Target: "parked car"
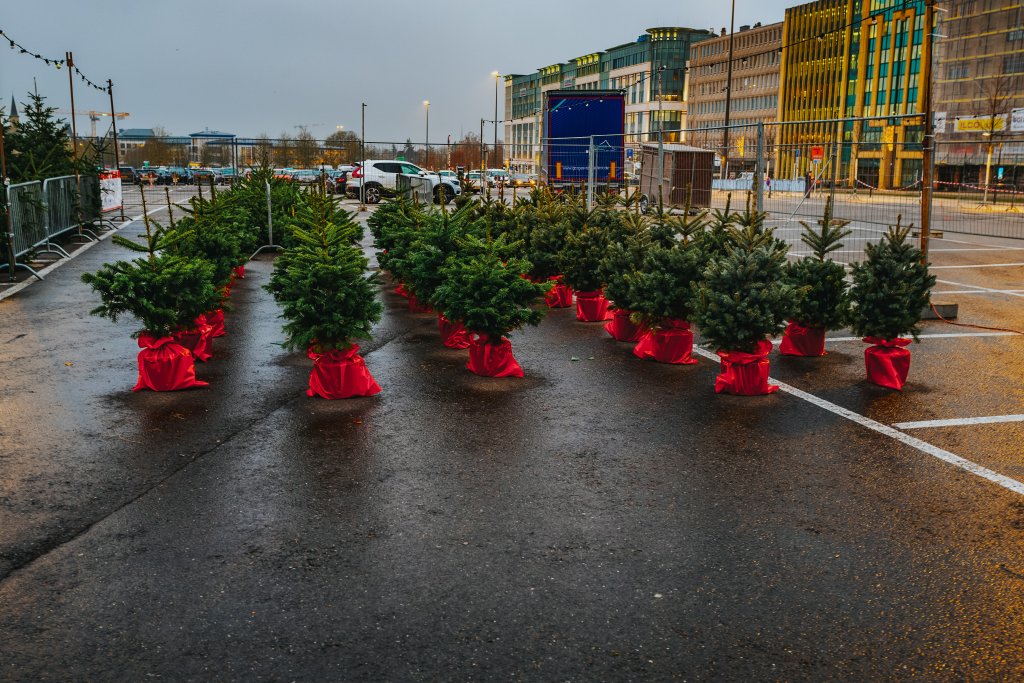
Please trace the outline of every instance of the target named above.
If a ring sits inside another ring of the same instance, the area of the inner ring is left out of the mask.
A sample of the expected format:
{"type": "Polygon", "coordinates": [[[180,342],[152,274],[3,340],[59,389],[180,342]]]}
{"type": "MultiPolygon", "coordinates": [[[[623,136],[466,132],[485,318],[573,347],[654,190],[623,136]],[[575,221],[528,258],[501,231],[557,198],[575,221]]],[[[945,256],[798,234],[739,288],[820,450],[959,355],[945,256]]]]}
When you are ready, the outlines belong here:
{"type": "Polygon", "coordinates": [[[512,183],[514,187],[536,187],[536,176],[533,174],[512,174],[512,183]]]}
{"type": "Polygon", "coordinates": [[[127,184],[133,184],[137,182],[135,168],[130,166],[120,166],[119,168],[122,185],[127,184]]]}
{"type": "Polygon", "coordinates": [[[160,167],[157,172],[156,184],[173,185],[183,185],[192,183],[192,173],[189,169],[182,167],[160,167]]]}
{"type": "Polygon", "coordinates": [[[146,184],[151,185],[155,184],[159,174],[158,169],[151,167],[143,167],[136,172],[136,182],[140,184],[146,184]]]}
{"type": "Polygon", "coordinates": [[[192,170],[192,181],[197,184],[208,186],[212,182],[219,184],[221,183],[218,172],[214,169],[202,168],[192,170]]]}
{"type": "Polygon", "coordinates": [[[487,177],[485,173],[478,171],[470,171],[465,175],[468,191],[480,192],[485,186],[489,185],[487,177]]]}
{"type": "Polygon", "coordinates": [[[348,179],[347,192],[358,197],[361,189],[366,203],[377,204],[383,196],[394,195],[398,186],[398,177],[403,175],[429,178],[431,182],[435,202],[439,202],[443,190],[445,203],[450,201],[462,193],[461,185],[456,179],[442,178],[436,173],[428,171],[407,161],[389,160],[367,160],[363,166],[353,170],[348,179]]]}
{"type": "Polygon", "coordinates": [[[499,184],[504,184],[506,187],[511,186],[511,178],[508,172],[503,169],[492,169],[494,168],[486,170],[489,185],[493,187],[499,184]]]}

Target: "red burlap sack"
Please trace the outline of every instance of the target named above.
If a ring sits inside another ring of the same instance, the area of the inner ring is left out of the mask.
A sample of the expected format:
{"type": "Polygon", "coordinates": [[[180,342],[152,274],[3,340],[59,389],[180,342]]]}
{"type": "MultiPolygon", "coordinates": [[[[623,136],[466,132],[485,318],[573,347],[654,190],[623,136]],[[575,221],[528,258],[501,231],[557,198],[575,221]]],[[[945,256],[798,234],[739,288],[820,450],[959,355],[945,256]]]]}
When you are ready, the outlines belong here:
{"type": "Polygon", "coordinates": [[[865,363],[868,380],[873,383],[885,387],[898,390],[902,390],[909,372],[911,357],[911,352],[905,348],[911,343],[911,339],[899,338],[888,340],[872,337],[865,337],[863,342],[874,345],[865,349],[865,363]]]}
{"type": "Polygon", "coordinates": [[[404,297],[408,298],[410,295],[409,291],[405,288],[404,282],[399,282],[398,286],[394,289],[394,293],[404,297]]]}
{"type": "Polygon", "coordinates": [[[314,361],[309,381],[309,387],[306,392],[307,396],[320,396],[326,399],[341,399],[375,395],[382,390],[366,368],[364,359],[358,355],[359,345],[353,345],[345,350],[335,350],[325,353],[318,353],[311,347],[306,354],[314,361]]]}
{"type": "Polygon", "coordinates": [[[776,392],[780,387],[768,384],[769,368],[769,361],[767,357],[772,348],[771,342],[764,340],[759,342],[757,350],[753,353],[747,353],[735,351],[716,351],[721,359],[721,372],[716,378],[715,389],[716,393],[729,393],[737,395],[764,395],[776,392]]]}
{"type": "Polygon", "coordinates": [[[407,294],[408,302],[408,308],[411,313],[427,313],[432,312],[433,309],[427,304],[421,302],[412,294],[407,294]]]}
{"type": "Polygon", "coordinates": [[[207,386],[207,382],[196,380],[194,359],[190,351],[175,341],[173,337],[157,337],[143,333],[137,343],[142,350],[138,355],[138,380],[132,391],[147,389],[155,391],[172,391],[196,387],[207,386]]]}
{"type": "Polygon", "coordinates": [[[223,309],[215,309],[217,310],[205,314],[207,324],[211,327],[211,337],[217,337],[224,336],[226,333],[224,323],[224,313],[223,309]]]}
{"type": "Polygon", "coordinates": [[[195,359],[205,363],[212,358],[213,344],[212,328],[207,322],[205,315],[199,315],[194,322],[195,327],[186,331],[181,331],[174,334],[174,339],[183,346],[191,351],[195,359]]]}
{"type": "Polygon", "coordinates": [[[674,364],[697,364],[696,360],[691,357],[693,342],[693,337],[688,321],[676,319],[666,319],[661,322],[660,329],[646,331],[640,338],[632,353],[640,358],[651,358],[658,362],[674,364]]]}
{"type": "Polygon", "coordinates": [[[609,333],[611,337],[617,341],[628,342],[638,342],[645,331],[641,327],[633,323],[630,319],[631,312],[623,309],[616,309],[611,311],[611,317],[610,321],[604,325],[604,329],[609,333]]]}
{"type": "Polygon", "coordinates": [[[564,281],[563,276],[559,275],[548,278],[549,281],[554,281],[555,285],[545,296],[545,301],[549,308],[567,308],[572,306],[573,300],[573,290],[564,281]]]}
{"type": "Polygon", "coordinates": [[[587,292],[576,292],[577,314],[577,320],[584,322],[601,322],[610,319],[609,308],[609,302],[603,295],[601,290],[587,292]]]}
{"type": "Polygon", "coordinates": [[[440,335],[442,342],[445,347],[456,349],[465,349],[470,347],[471,343],[470,336],[462,323],[454,322],[449,321],[442,313],[438,313],[440,335]]]}
{"type": "Polygon", "coordinates": [[[805,327],[792,320],[786,327],[780,346],[780,353],[793,356],[815,357],[824,356],[826,353],[824,349],[825,337],[825,328],[805,327]]]}
{"type": "Polygon", "coordinates": [[[233,268],[233,276],[239,279],[244,279],[245,275],[245,265],[240,265],[233,268]]]}
{"type": "Polygon", "coordinates": [[[475,374],[488,377],[524,377],[523,369],[514,358],[510,341],[502,336],[500,343],[496,345],[489,343],[489,336],[481,334],[472,334],[469,349],[469,361],[466,367],[475,374]]]}

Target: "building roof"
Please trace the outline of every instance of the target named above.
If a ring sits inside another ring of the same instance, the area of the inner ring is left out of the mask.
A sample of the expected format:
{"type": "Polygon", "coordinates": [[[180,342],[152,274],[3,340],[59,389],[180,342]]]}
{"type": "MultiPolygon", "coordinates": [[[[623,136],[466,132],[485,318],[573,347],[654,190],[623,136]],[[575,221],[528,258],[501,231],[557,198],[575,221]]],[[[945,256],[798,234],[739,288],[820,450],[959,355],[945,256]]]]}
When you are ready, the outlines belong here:
{"type": "Polygon", "coordinates": [[[15,118],[19,117],[14,96],[12,94],[10,111],[8,117],[11,118],[15,118]]]}
{"type": "Polygon", "coordinates": [[[150,138],[155,137],[155,131],[151,128],[126,128],[118,130],[118,137],[122,139],[131,138],[150,138]]]}
{"type": "Polygon", "coordinates": [[[203,131],[189,134],[191,138],[233,138],[237,136],[235,134],[218,131],[211,131],[207,129],[203,131]]]}

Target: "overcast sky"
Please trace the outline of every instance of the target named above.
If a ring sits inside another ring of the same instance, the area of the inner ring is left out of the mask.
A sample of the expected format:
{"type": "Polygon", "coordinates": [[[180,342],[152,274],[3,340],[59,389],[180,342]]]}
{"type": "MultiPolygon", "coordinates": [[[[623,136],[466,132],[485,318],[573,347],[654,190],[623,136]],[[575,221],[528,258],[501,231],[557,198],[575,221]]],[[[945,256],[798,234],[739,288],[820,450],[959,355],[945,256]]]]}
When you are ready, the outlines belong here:
{"type": "MultiPolygon", "coordinates": [[[[495,84],[490,72],[529,73],[537,68],[630,41],[654,26],[728,27],[728,2],[596,0],[478,0],[469,3],[452,0],[306,0],[299,2],[260,0],[8,0],[0,17],[0,29],[31,51],[56,59],[70,49],[81,71],[94,82],[114,81],[117,110],[132,114],[119,127],[148,128],[161,125],[173,134],[183,135],[207,128],[245,135],[293,133],[303,124],[317,137],[325,137],[340,125],[359,133],[361,101],[367,103],[366,139],[422,142],[425,132],[424,100],[430,100],[430,140],[439,142],[479,128],[480,117],[493,119],[495,84]]],[[[5,110],[13,93],[20,104],[36,77],[40,93],[59,109],[69,109],[67,73],[0,45],[0,93],[5,110]]],[[[797,4],[796,0],[737,0],[736,25],[782,21],[785,6],[797,4]]],[[[110,110],[106,95],[75,83],[76,109],[110,110]]],[[[78,130],[88,135],[89,120],[81,115],[78,130]]]]}

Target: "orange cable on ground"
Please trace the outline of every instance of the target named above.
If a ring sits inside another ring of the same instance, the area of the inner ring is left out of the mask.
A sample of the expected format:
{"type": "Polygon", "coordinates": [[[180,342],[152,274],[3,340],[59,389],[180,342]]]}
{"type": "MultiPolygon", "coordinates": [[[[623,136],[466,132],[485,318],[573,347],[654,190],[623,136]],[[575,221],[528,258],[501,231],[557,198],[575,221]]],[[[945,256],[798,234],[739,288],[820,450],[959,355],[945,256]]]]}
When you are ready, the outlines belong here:
{"type": "Polygon", "coordinates": [[[929,303],[930,307],[937,318],[946,323],[951,325],[986,330],[1006,332],[1014,334],[1024,335],[1022,331],[1013,329],[996,327],[992,327],[972,324],[960,323],[944,318],[938,311],[933,303],[929,303]]]}

